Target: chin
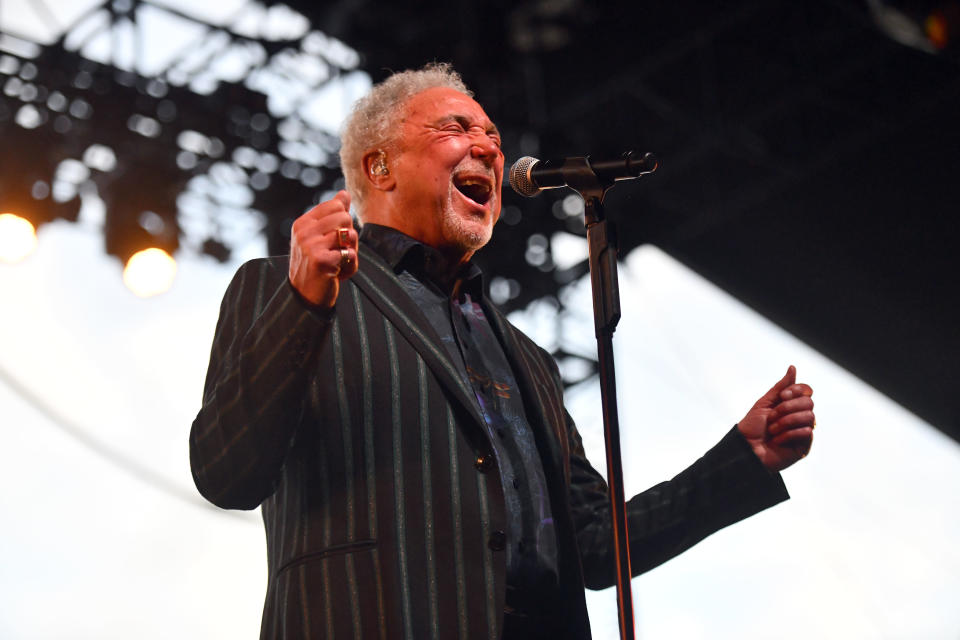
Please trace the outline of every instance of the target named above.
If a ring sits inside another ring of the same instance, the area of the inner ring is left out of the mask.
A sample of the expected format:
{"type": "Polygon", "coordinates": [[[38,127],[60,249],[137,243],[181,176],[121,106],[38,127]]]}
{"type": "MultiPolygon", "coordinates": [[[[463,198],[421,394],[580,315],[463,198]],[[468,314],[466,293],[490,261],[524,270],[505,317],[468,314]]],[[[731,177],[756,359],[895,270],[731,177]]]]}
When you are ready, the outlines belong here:
{"type": "Polygon", "coordinates": [[[472,253],[480,249],[488,243],[491,238],[494,224],[490,218],[494,217],[489,213],[482,215],[472,211],[468,212],[457,211],[455,207],[450,206],[444,213],[444,235],[448,245],[456,247],[466,253],[472,253]]]}
{"type": "Polygon", "coordinates": [[[461,220],[456,220],[453,225],[448,226],[446,236],[450,244],[456,246],[465,252],[472,253],[480,249],[487,244],[492,236],[492,226],[485,224],[477,224],[465,223],[461,220]]]}

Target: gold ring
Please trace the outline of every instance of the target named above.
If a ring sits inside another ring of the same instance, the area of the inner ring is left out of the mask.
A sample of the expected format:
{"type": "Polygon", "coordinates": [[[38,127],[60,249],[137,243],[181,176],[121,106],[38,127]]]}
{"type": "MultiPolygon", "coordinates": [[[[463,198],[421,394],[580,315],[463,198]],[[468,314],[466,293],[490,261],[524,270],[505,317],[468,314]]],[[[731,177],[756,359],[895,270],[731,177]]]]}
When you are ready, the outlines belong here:
{"type": "Polygon", "coordinates": [[[340,248],[340,256],[341,254],[340,262],[341,268],[350,264],[352,260],[348,248],[340,248]]]}
{"type": "Polygon", "coordinates": [[[338,245],[343,251],[349,244],[349,229],[344,227],[337,229],[337,236],[338,245]]]}

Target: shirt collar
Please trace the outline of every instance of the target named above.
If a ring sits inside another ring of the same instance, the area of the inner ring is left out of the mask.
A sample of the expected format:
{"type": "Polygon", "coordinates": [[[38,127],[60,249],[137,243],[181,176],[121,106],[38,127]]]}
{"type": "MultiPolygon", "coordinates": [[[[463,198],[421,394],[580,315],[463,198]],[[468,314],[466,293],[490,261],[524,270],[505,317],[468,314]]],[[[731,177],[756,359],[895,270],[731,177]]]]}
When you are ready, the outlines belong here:
{"type": "Polygon", "coordinates": [[[482,272],[478,266],[471,262],[466,263],[451,277],[449,264],[438,250],[415,239],[393,228],[372,223],[365,223],[361,229],[360,240],[387,262],[397,275],[406,270],[422,281],[433,286],[446,295],[459,298],[459,293],[468,293],[477,300],[481,297],[483,288],[482,272]]]}

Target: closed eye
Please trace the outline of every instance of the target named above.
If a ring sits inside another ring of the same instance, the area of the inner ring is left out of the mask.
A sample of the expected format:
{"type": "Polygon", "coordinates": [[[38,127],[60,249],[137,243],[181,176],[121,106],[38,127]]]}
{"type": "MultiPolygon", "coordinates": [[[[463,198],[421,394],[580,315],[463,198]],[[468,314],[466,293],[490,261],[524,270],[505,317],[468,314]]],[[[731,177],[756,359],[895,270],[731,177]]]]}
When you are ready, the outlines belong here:
{"type": "Polygon", "coordinates": [[[458,116],[452,116],[435,125],[439,131],[457,134],[463,133],[486,135],[499,149],[502,145],[501,137],[498,130],[494,127],[486,128],[479,124],[470,124],[470,122],[466,117],[458,116]]]}

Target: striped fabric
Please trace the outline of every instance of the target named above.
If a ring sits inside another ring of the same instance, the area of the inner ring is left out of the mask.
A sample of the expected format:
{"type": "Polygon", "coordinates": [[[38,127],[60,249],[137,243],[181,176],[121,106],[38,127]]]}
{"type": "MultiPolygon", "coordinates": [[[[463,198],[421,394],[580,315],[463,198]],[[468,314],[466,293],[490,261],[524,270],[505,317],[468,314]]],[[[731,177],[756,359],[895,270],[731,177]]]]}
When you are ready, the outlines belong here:
{"type": "MultiPolygon", "coordinates": [[[[261,506],[267,537],[269,578],[261,630],[261,638],[498,639],[505,592],[504,503],[498,472],[475,461],[493,454],[471,396],[432,329],[387,265],[361,245],[361,272],[342,285],[335,310],[327,315],[306,308],[287,282],[287,258],[256,259],[240,268],[224,296],[201,408],[189,434],[191,463],[196,486],[207,499],[224,508],[251,509],[261,506]]],[[[553,360],[489,305],[491,319],[520,384],[543,463],[557,525],[564,597],[557,603],[556,618],[571,639],[590,637],[582,588],[612,585],[614,570],[605,484],[585,459],[575,427],[563,407],[559,377],[553,360]]],[[[779,476],[769,476],[734,430],[682,475],[634,498],[630,504],[631,546],[638,572],[659,564],[721,527],[786,498],[779,476]]]]}

